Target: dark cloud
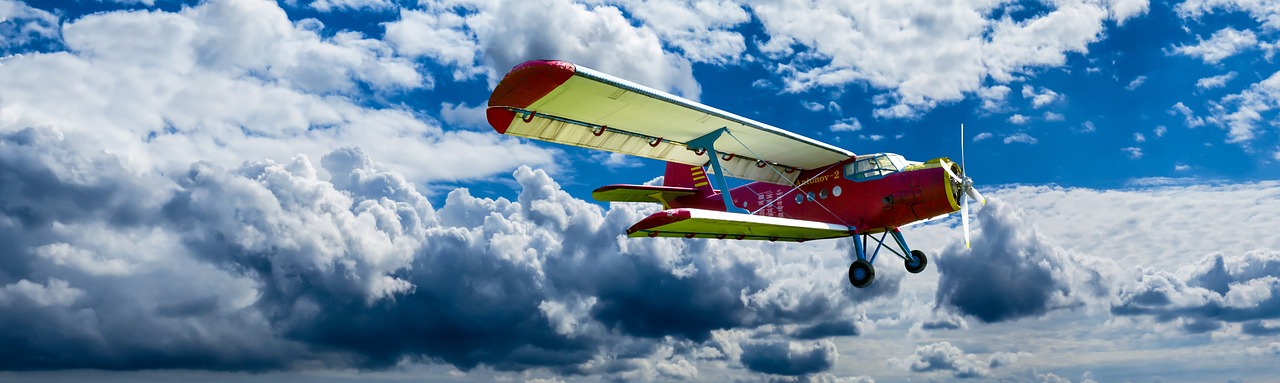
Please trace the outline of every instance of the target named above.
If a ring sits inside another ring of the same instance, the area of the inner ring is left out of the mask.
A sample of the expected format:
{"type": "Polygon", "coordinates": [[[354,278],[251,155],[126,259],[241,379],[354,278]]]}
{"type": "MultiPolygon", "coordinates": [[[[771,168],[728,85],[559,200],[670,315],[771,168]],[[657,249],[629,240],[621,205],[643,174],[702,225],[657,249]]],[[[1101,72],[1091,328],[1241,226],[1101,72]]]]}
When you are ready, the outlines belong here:
{"type": "Polygon", "coordinates": [[[1280,332],[1275,326],[1267,324],[1267,320],[1280,319],[1280,265],[1280,252],[1268,248],[1234,256],[1211,254],[1174,272],[1140,269],[1136,280],[1122,285],[1117,293],[1117,300],[1110,308],[1112,314],[1126,316],[1149,316],[1160,322],[1179,321],[1180,328],[1189,333],[1202,333],[1218,330],[1228,323],[1242,323],[1241,331],[1247,334],[1263,336],[1280,332]]]}
{"type": "Polygon", "coordinates": [[[749,343],[742,345],[741,361],[749,370],[770,374],[794,376],[814,374],[829,370],[837,362],[839,355],[833,343],[827,340],[812,342],[765,342],[749,343]]]}
{"type": "Polygon", "coordinates": [[[830,337],[835,336],[852,336],[859,335],[861,331],[858,327],[855,322],[846,320],[847,321],[832,321],[822,322],[807,326],[802,327],[793,332],[792,336],[798,339],[805,339],[810,340],[830,337]]]}
{"type": "Polygon", "coordinates": [[[1047,243],[1023,217],[1021,211],[994,198],[983,208],[978,210],[976,230],[970,251],[957,244],[946,246],[937,257],[948,261],[937,263],[940,277],[936,298],[938,303],[989,323],[1043,315],[1053,309],[1078,305],[1085,296],[1104,296],[1107,292],[1103,275],[1083,259],[1047,243]]]}
{"type": "Polygon", "coordinates": [[[559,373],[680,379],[698,375],[686,354],[711,347],[754,370],[787,376],[829,370],[837,353],[829,341],[809,342],[797,353],[780,353],[774,344],[747,346],[737,355],[713,335],[722,330],[748,331],[765,325],[800,329],[790,336],[807,339],[859,333],[852,319],[856,302],[897,292],[900,273],[886,272],[874,290],[856,290],[843,283],[843,269],[823,270],[823,262],[781,262],[778,255],[787,245],[733,241],[626,240],[622,231],[653,208],[620,203],[607,210],[569,196],[543,172],[522,167],[514,176],[521,190],[518,200],[475,198],[465,189],[452,190],[439,210],[400,175],[383,170],[357,148],[339,149],[322,158],[323,171],[302,155],[283,163],[253,160],[233,169],[201,161],[178,175],[139,174],[115,156],[46,127],[0,135],[0,273],[0,369],[100,368],[121,370],[167,368],[242,371],[284,370],[317,366],[369,369],[389,368],[405,361],[444,362],[465,370],[484,365],[501,371],[546,368],[559,373]]]}
{"type": "Polygon", "coordinates": [[[1242,332],[1249,335],[1260,336],[1272,336],[1280,334],[1280,325],[1274,324],[1270,324],[1261,320],[1257,320],[1253,321],[1247,321],[1242,324],[1242,332]]]}

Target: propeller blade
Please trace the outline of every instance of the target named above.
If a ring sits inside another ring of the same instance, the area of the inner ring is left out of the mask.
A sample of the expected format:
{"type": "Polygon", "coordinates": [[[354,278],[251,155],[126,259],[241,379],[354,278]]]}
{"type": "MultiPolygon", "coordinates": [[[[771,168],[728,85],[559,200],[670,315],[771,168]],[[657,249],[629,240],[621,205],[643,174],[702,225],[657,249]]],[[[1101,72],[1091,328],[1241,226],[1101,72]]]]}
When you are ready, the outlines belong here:
{"type": "Polygon", "coordinates": [[[965,200],[962,204],[961,212],[962,218],[962,226],[963,226],[966,249],[970,249],[970,236],[969,223],[968,204],[968,200],[965,200]]]}
{"type": "Polygon", "coordinates": [[[961,178],[950,169],[950,166],[946,166],[944,163],[942,167],[946,173],[951,177],[954,182],[959,183],[963,183],[964,180],[961,178]]]}
{"type": "Polygon", "coordinates": [[[986,201],[984,197],[973,187],[971,178],[965,183],[965,192],[968,196],[974,200],[979,202],[985,205],[986,201]]]}

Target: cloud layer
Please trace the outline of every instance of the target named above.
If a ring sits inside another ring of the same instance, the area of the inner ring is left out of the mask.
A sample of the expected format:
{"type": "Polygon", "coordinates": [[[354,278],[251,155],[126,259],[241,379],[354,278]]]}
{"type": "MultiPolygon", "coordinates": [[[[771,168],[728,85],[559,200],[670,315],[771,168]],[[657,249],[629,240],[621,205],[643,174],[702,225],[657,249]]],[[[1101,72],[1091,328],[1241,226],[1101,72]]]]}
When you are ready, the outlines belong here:
{"type": "MultiPolygon", "coordinates": [[[[691,355],[661,350],[702,344],[716,350],[709,359],[728,358],[727,344],[715,338],[717,331],[755,329],[765,325],[798,327],[807,339],[857,332],[823,327],[847,317],[861,300],[826,261],[843,259],[847,249],[799,262],[783,261],[777,251],[785,246],[733,242],[627,241],[620,233],[645,212],[623,204],[607,210],[565,194],[544,172],[521,167],[514,175],[522,190],[518,200],[475,198],[465,188],[452,191],[438,210],[402,176],[382,170],[358,148],[331,151],[319,161],[332,179],[322,179],[309,157],[298,155],[289,162],[251,161],[233,169],[199,161],[183,172],[166,177],[129,168],[117,157],[94,149],[95,142],[49,128],[28,128],[0,136],[0,213],[0,242],[7,250],[0,279],[0,305],[4,306],[5,369],[101,368],[106,369],[177,368],[243,371],[289,369],[318,363],[329,367],[386,368],[406,360],[443,361],[464,370],[484,366],[502,371],[545,368],[564,373],[622,372],[688,365],[691,355]]],[[[742,363],[753,371],[800,376],[829,370],[837,353],[829,341],[801,344],[788,359],[771,358],[789,343],[752,343],[742,346],[742,363]]],[[[884,291],[891,294],[896,284],[886,282],[884,291]]]]}

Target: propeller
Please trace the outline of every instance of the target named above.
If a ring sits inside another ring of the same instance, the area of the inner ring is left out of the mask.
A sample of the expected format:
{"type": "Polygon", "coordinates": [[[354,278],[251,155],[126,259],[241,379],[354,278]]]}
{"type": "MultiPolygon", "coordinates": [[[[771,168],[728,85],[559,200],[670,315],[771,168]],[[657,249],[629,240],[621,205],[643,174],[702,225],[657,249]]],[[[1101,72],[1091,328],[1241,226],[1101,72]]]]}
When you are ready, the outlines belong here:
{"type": "MultiPolygon", "coordinates": [[[[961,208],[962,222],[964,233],[966,248],[970,248],[970,238],[968,206],[968,200],[972,199],[986,205],[986,199],[974,188],[972,178],[966,176],[961,177],[951,170],[949,166],[944,166],[943,168],[956,184],[970,199],[963,199],[961,208]]],[[[961,124],[961,154],[962,158],[961,171],[965,173],[965,154],[964,145],[965,137],[963,124],[961,124]]]]}

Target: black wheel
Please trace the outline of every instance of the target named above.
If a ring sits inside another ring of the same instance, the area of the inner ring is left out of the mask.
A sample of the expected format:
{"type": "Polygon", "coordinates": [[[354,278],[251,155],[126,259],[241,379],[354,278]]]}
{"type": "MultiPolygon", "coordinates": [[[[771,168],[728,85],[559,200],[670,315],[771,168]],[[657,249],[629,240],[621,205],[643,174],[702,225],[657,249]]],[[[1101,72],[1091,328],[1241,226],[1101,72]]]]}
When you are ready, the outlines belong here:
{"type": "Polygon", "coordinates": [[[863,288],[871,284],[875,276],[874,269],[870,262],[860,259],[853,262],[850,267],[848,274],[849,281],[854,287],[863,288]]]}
{"type": "Polygon", "coordinates": [[[919,273],[925,269],[927,265],[927,259],[924,253],[919,250],[912,250],[911,253],[914,259],[914,262],[910,260],[905,260],[904,262],[907,271],[914,274],[919,273]]]}

